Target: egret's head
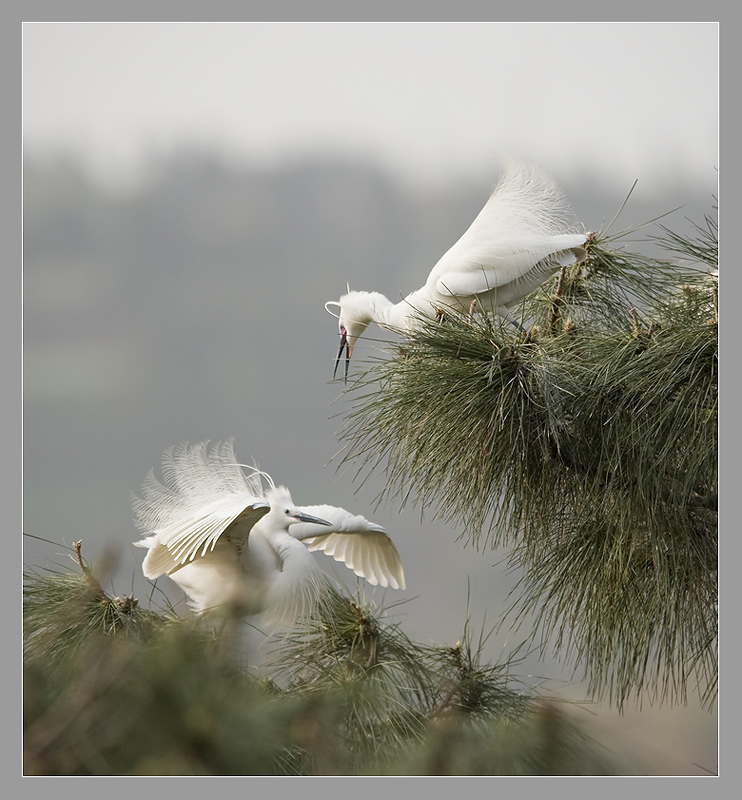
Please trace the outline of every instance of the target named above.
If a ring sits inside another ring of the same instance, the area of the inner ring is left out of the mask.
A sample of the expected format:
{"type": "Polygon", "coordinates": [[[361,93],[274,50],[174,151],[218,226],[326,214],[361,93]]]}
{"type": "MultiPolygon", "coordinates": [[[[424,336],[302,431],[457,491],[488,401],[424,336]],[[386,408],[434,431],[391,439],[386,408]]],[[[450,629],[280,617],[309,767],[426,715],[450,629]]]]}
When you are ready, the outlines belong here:
{"type": "Polygon", "coordinates": [[[333,374],[334,378],[344,350],[346,351],[345,376],[347,380],[348,367],[354,345],[358,339],[373,320],[371,313],[371,292],[349,291],[337,301],[328,301],[325,305],[326,310],[338,319],[338,328],[340,336],[340,344],[333,374]]]}
{"type": "Polygon", "coordinates": [[[284,530],[288,530],[289,525],[298,522],[307,522],[321,525],[330,526],[330,522],[307,513],[294,505],[290,494],[287,488],[283,486],[270,488],[266,493],[266,498],[271,508],[270,513],[276,525],[284,530]]]}

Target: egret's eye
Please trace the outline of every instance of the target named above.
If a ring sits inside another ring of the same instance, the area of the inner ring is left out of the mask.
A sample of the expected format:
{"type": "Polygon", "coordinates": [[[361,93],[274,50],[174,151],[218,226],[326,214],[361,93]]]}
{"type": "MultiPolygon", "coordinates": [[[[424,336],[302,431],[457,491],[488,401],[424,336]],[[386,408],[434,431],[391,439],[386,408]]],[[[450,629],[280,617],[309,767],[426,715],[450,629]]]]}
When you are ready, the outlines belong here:
{"type": "Polygon", "coordinates": [[[290,509],[285,509],[284,513],[287,515],[290,515],[290,509]]]}

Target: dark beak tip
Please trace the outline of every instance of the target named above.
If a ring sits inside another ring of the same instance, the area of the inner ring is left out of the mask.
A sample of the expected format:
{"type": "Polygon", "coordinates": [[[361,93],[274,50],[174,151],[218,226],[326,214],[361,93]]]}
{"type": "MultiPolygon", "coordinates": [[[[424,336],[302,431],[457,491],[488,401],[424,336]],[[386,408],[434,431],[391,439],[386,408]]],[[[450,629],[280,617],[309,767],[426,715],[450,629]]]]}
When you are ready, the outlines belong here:
{"type": "Polygon", "coordinates": [[[344,348],[346,352],[345,371],[345,382],[347,383],[348,368],[350,359],[350,347],[348,342],[346,329],[342,326],[341,331],[341,336],[340,347],[336,359],[333,374],[333,381],[336,377],[337,369],[341,359],[344,348]]]}

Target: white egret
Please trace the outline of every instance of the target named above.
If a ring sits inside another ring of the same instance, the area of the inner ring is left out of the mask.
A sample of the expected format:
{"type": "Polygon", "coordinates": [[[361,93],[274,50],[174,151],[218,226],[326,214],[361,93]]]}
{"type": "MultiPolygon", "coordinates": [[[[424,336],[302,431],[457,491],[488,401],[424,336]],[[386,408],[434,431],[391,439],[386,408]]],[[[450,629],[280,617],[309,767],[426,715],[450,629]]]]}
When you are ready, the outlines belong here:
{"type": "Polygon", "coordinates": [[[466,311],[475,309],[496,314],[521,327],[511,309],[561,268],[585,260],[588,234],[569,231],[569,205],[554,181],[533,165],[507,160],[500,180],[483,208],[463,236],[444,254],[431,271],[425,285],[395,304],[379,292],[349,291],[337,301],[328,301],[324,307],[339,320],[340,346],[334,372],[346,350],[346,376],[354,345],[370,323],[375,322],[383,328],[399,333],[411,329],[422,316],[437,318],[448,308],[466,311]]]}
{"type": "Polygon", "coordinates": [[[145,578],[154,579],[165,574],[184,590],[194,611],[200,614],[213,610],[242,616],[260,614],[267,623],[288,625],[312,613],[321,600],[327,580],[310,551],[322,551],[345,565],[373,585],[405,589],[403,566],[393,543],[381,527],[343,509],[327,505],[296,507],[287,488],[276,485],[264,471],[236,463],[231,440],[209,447],[207,442],[167,450],[163,457],[163,485],[151,471],[142,488],[142,497],[132,498],[137,525],[147,536],[134,544],[148,549],[142,565],[145,578]]]}

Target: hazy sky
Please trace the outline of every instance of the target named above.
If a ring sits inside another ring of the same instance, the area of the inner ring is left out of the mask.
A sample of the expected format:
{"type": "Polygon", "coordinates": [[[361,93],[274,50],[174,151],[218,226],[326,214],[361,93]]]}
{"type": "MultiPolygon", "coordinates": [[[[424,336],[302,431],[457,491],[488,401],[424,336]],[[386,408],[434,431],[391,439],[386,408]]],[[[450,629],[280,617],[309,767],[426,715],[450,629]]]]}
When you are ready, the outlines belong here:
{"type": "Polygon", "coordinates": [[[718,164],[718,29],[715,23],[26,23],[23,28],[24,138],[28,156],[50,148],[72,148],[108,177],[134,176],[143,156],[169,153],[188,144],[217,146],[225,155],[270,161],[305,152],[367,154],[409,177],[447,177],[456,172],[481,174],[501,151],[533,159],[558,175],[579,167],[626,181],[684,172],[707,178],[718,164]]]}

